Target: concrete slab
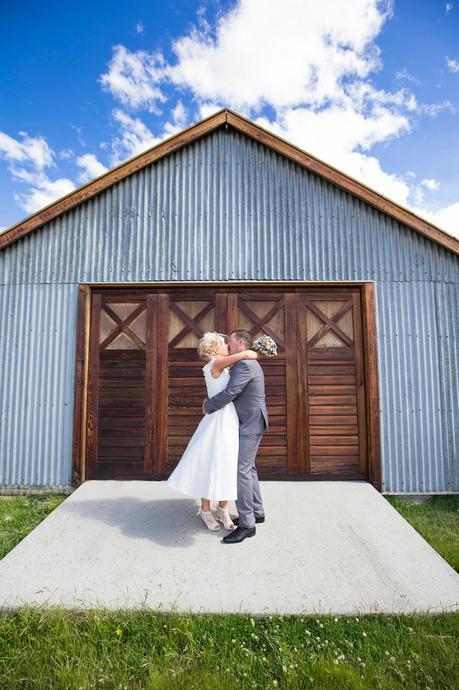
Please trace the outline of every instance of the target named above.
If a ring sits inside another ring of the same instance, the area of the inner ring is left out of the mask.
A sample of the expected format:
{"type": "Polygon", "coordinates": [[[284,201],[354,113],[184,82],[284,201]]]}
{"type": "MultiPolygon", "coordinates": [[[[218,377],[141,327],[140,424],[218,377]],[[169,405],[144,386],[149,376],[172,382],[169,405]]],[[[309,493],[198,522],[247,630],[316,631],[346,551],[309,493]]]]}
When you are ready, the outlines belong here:
{"type": "Polygon", "coordinates": [[[70,609],[107,608],[174,610],[181,612],[249,612],[253,614],[307,614],[328,613],[347,614],[432,612],[459,610],[459,576],[369,483],[358,481],[302,482],[261,482],[267,521],[258,525],[256,537],[229,546],[220,541],[227,531],[211,533],[196,514],[199,501],[181,496],[163,482],[131,481],[86,481],[0,562],[0,607],[14,609],[26,603],[45,605],[61,604],[70,609]]]}

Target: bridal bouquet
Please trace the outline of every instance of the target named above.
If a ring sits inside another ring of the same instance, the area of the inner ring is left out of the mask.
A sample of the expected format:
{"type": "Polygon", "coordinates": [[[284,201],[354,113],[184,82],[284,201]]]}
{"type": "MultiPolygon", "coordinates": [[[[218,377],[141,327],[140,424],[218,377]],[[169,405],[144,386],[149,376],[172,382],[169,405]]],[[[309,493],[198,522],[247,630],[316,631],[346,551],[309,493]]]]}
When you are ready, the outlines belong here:
{"type": "Polygon", "coordinates": [[[253,342],[253,347],[261,352],[261,353],[271,357],[272,356],[277,356],[277,346],[274,340],[270,336],[266,335],[262,335],[253,342]]]}

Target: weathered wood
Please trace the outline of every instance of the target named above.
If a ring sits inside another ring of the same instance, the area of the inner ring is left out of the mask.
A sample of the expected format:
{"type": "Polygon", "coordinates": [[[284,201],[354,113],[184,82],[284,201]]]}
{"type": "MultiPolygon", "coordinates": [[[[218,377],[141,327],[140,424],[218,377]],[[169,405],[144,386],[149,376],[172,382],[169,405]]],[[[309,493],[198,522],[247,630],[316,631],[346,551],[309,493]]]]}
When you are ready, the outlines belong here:
{"type": "Polygon", "coordinates": [[[100,319],[102,300],[101,294],[92,294],[89,364],[88,391],[88,409],[87,432],[87,478],[92,479],[96,477],[97,465],[97,440],[98,426],[99,404],[98,396],[99,384],[99,341],[100,319]]]}
{"type": "Polygon", "coordinates": [[[72,453],[72,486],[79,486],[85,479],[86,465],[85,467],[86,447],[87,403],[88,372],[91,294],[89,286],[79,285],[78,289],[76,354],[75,367],[74,421],[73,428],[72,453]]]}
{"type": "Polygon", "coordinates": [[[366,388],[365,393],[367,425],[368,431],[369,479],[378,491],[382,491],[381,466],[379,397],[377,351],[376,313],[374,287],[374,283],[365,283],[362,288],[363,332],[363,346],[366,376],[366,388]]]}
{"type": "MultiPolygon", "coordinates": [[[[94,426],[88,433],[88,470],[91,477],[108,477],[110,467],[114,477],[120,478],[131,470],[133,477],[154,478],[168,476],[180,458],[202,417],[201,405],[206,393],[201,362],[194,347],[183,347],[182,337],[203,332],[196,322],[215,308],[215,329],[226,334],[240,327],[239,314],[249,315],[257,332],[275,319],[275,328],[283,333],[285,348],[278,342],[278,358],[261,357],[261,365],[264,369],[270,427],[259,448],[257,464],[260,478],[287,477],[365,477],[368,471],[367,456],[377,458],[367,447],[368,413],[366,399],[368,367],[365,361],[365,330],[361,329],[366,312],[360,308],[360,287],[331,287],[320,291],[315,287],[297,286],[287,289],[255,287],[180,288],[157,286],[134,291],[133,310],[147,309],[146,342],[142,349],[103,349],[103,344],[114,340],[106,337],[101,345],[97,342],[99,331],[98,319],[106,302],[128,304],[132,300],[130,288],[106,291],[101,287],[94,291],[92,317],[90,421],[94,426]],[[329,318],[319,307],[314,311],[327,317],[323,327],[316,326],[312,334],[307,333],[306,318],[313,297],[324,305],[330,299],[329,318]],[[321,339],[331,330],[344,341],[342,347],[325,347],[321,339]],[[169,330],[170,313],[178,314],[186,327],[169,341],[178,324],[169,330]],[[353,333],[348,320],[347,335],[336,323],[350,308],[352,312],[353,333]],[[257,314],[245,302],[267,304],[257,314]],[[334,313],[334,304],[343,300],[347,303],[334,313]],[[193,318],[197,303],[205,304],[193,318]],[[193,303],[193,310],[187,308],[187,302],[193,303]],[[317,339],[317,327],[322,335],[317,339]]],[[[128,329],[131,315],[116,322],[128,329]]]]}

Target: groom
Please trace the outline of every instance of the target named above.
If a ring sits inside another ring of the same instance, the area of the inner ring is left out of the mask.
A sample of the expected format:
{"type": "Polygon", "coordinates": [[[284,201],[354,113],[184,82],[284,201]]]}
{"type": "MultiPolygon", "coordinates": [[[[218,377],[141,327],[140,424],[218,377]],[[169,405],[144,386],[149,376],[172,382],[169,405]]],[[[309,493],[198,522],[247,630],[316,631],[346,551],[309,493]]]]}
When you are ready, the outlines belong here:
{"type": "MultiPolygon", "coordinates": [[[[256,454],[263,435],[268,427],[268,417],[265,401],[264,373],[257,359],[248,359],[237,362],[230,370],[230,378],[226,389],[204,402],[202,409],[211,414],[233,400],[240,422],[237,488],[238,497],[235,503],[240,517],[233,521],[237,526],[232,532],[224,537],[222,541],[226,543],[238,543],[256,534],[255,523],[265,522],[264,510],[255,462],[256,454]]],[[[229,339],[230,354],[234,354],[252,348],[252,336],[246,331],[238,330],[231,333],[229,339]]]]}

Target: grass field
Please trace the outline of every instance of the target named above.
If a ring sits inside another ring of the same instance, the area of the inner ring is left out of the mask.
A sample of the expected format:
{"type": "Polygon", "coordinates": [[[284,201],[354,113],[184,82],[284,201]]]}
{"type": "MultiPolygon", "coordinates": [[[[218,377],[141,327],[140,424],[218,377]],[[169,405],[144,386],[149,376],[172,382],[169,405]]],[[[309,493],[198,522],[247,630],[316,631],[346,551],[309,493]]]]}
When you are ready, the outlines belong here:
{"type": "MultiPolygon", "coordinates": [[[[358,689],[423,688],[457,690],[459,686],[458,644],[459,640],[459,614],[454,613],[431,616],[394,616],[376,615],[360,617],[332,616],[252,618],[246,615],[196,615],[158,614],[147,609],[136,612],[94,610],[85,612],[69,611],[59,607],[48,608],[25,607],[16,613],[3,613],[0,619],[0,688],[32,690],[99,688],[124,690],[193,688],[222,690],[279,688],[358,689]]],[[[459,497],[437,497],[418,505],[394,498],[388,499],[454,568],[458,568],[459,528],[459,497]]],[[[56,495],[0,498],[0,554],[4,555],[66,497],[56,495]]]]}

